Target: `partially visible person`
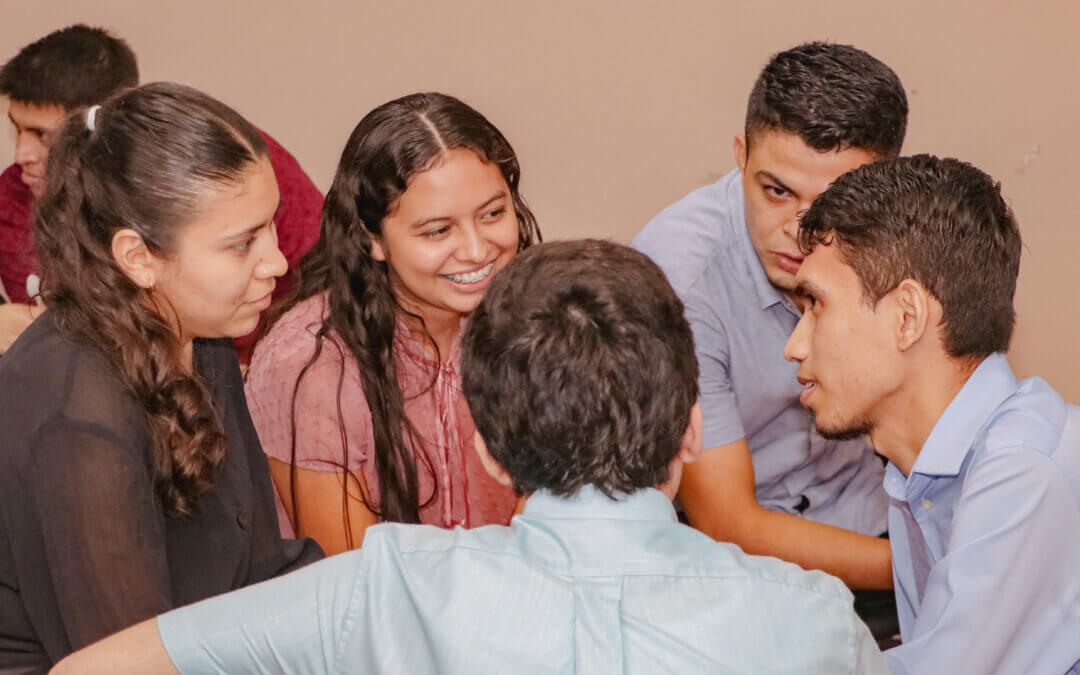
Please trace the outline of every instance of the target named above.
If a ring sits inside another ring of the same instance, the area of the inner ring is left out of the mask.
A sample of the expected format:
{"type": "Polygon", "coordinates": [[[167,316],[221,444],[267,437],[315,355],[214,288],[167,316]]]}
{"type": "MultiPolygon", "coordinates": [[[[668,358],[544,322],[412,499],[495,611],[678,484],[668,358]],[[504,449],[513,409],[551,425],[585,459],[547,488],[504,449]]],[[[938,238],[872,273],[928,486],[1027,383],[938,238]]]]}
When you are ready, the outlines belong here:
{"type": "Polygon", "coordinates": [[[800,401],[814,414],[818,431],[832,439],[868,435],[876,449],[889,459],[884,485],[892,500],[889,514],[895,584],[903,644],[885,653],[892,673],[1080,673],[1080,578],[1074,565],[1080,554],[1080,490],[1080,413],[1039,377],[1017,381],[1005,357],[1015,321],[1013,302],[1021,252],[1019,227],[993,179],[968,163],[924,155],[863,167],[838,179],[811,207],[801,222],[800,250],[807,255],[795,278],[810,305],[787,344],[786,356],[798,365],[798,381],[805,387],[800,401]]]}
{"type": "MultiPolygon", "coordinates": [[[[75,108],[98,104],[121,89],[139,84],[136,56],[125,42],[101,29],[77,24],[53,32],[24,47],[0,69],[0,93],[9,99],[8,115],[15,130],[15,163],[0,174],[0,280],[11,304],[0,306],[0,354],[4,351],[43,309],[36,292],[40,284],[39,264],[32,247],[33,206],[43,192],[48,151],[68,113],[75,108]]],[[[261,131],[283,200],[276,217],[280,247],[291,268],[310,247],[317,237],[322,196],[293,157],[266,133],[261,131]]],[[[237,340],[237,347],[245,361],[256,332],[237,340]]],[[[287,288],[287,283],[281,283],[274,297],[281,297],[287,288]]]]}
{"type": "Polygon", "coordinates": [[[684,468],[701,450],[701,413],[697,403],[697,365],[683,307],[659,268],[642,254],[610,242],[578,241],[539,245],[523,252],[495,278],[467,327],[463,341],[464,390],[476,422],[475,450],[492,476],[530,498],[509,526],[448,530],[388,523],[369,528],[363,547],[283,578],[165,615],[107,639],[60,664],[56,673],[276,672],[623,673],[694,672],[886,673],[881,654],[852,607],[852,595],[839,580],[774,559],[750,556],[678,522],[671,504],[684,468]]]}
{"type": "Polygon", "coordinates": [[[231,338],[252,332],[287,264],[277,246],[274,217],[280,199],[265,144],[255,128],[224,104],[184,86],[161,83],[125,91],[101,104],[74,111],[53,142],[36,215],[35,245],[42,264],[41,292],[48,308],[19,338],[0,361],[0,637],[0,672],[42,672],[69,652],[161,612],[276,576],[322,556],[311,540],[282,541],[278,532],[272,483],[244,401],[241,375],[231,338]]]}
{"type": "Polygon", "coordinates": [[[519,191],[520,169],[514,150],[495,126],[463,102],[440,93],[408,95],[377,107],[358,123],[347,143],[325,205],[319,242],[301,262],[295,293],[267,321],[273,326],[254,354],[246,385],[249,405],[284,506],[282,529],[315,538],[330,555],[360,545],[366,527],[380,520],[464,527],[508,523],[516,503],[512,491],[489,478],[470,449],[473,426],[460,386],[459,339],[461,328],[493,278],[518,252],[541,238],[535,220],[519,191]]]}
{"type": "Polygon", "coordinates": [[[794,366],[783,361],[783,346],[802,313],[791,293],[802,256],[796,243],[798,217],[833,180],[853,167],[899,154],[905,134],[908,106],[901,81],[885,63],[852,46],[812,42],[774,54],[759,75],[749,96],[744,131],[733,139],[736,168],[714,184],[700,188],[663,210],[635,237],[631,245],[652,257],[664,270],[687,307],[700,361],[705,453],[683,480],[680,501],[690,523],[716,539],[738,543],[746,552],[773,556],[840,576],[856,592],[856,605],[877,636],[886,640],[896,633],[896,613],[892,601],[889,542],[886,538],[888,497],[881,487],[883,465],[865,439],[828,440],[815,433],[809,414],[800,406],[794,366]]]}

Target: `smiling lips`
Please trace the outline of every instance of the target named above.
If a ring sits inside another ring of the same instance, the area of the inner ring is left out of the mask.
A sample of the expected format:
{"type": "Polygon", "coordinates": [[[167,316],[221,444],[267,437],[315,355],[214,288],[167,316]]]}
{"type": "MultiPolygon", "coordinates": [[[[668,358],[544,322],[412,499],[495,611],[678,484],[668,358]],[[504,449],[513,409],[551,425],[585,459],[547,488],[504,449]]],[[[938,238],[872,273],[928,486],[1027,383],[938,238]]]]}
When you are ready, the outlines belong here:
{"type": "Polygon", "coordinates": [[[465,285],[478,283],[486,279],[492,272],[494,268],[494,260],[483,267],[473,272],[457,274],[449,274],[443,275],[443,277],[457,284],[463,284],[465,285]]]}

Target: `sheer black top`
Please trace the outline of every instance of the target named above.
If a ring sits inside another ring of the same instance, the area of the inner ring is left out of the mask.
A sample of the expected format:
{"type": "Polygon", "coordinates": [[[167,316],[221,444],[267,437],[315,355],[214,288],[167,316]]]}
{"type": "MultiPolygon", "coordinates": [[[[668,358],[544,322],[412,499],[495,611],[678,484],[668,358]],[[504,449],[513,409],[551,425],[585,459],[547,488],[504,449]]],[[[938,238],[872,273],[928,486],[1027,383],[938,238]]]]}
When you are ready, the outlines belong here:
{"type": "Polygon", "coordinates": [[[36,320],[0,360],[0,674],[42,672],[68,653],[120,629],[167,610],[279,575],[323,556],[314,541],[280,539],[267,464],[248,413],[234,348],[230,340],[195,341],[193,361],[197,373],[206,381],[224,426],[229,447],[212,489],[201,497],[191,518],[167,518],[155,496],[151,481],[152,445],[145,413],[112,373],[100,351],[91,346],[66,340],[57,329],[52,311],[36,320]]]}

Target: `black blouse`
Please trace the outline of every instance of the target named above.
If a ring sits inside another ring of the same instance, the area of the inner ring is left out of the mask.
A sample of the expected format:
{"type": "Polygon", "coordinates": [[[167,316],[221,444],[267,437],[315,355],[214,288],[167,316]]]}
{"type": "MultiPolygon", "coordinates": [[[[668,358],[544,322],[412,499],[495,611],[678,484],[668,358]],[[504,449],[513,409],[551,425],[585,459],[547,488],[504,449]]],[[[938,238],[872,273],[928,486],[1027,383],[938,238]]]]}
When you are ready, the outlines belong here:
{"type": "Polygon", "coordinates": [[[278,529],[273,492],[266,461],[248,413],[234,348],[230,340],[195,341],[194,367],[210,389],[228,441],[227,456],[211,490],[200,498],[192,515],[182,519],[165,516],[151,483],[152,446],[146,414],[113,374],[101,353],[90,345],[68,341],[58,332],[53,312],[46,312],[25,331],[0,362],[0,674],[42,672],[68,653],[116,631],[167,610],[277,576],[323,556],[312,540],[281,540],[278,529]]]}

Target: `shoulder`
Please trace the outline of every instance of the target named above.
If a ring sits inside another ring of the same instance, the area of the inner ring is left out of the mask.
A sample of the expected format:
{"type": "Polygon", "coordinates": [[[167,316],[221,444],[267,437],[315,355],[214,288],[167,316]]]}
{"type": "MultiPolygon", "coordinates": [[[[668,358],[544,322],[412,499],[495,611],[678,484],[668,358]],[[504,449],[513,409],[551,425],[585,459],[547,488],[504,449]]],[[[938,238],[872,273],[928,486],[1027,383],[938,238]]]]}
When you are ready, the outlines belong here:
{"type": "MultiPolygon", "coordinates": [[[[52,311],[45,313],[29,327],[0,361],[0,410],[4,414],[5,454],[11,456],[30,447],[34,439],[55,432],[87,434],[108,439],[116,445],[139,451],[148,439],[145,410],[121,383],[102,352],[94,346],[67,338],[56,325],[52,311]]],[[[78,448],[65,448],[66,453],[78,448]]]]}
{"type": "MultiPolygon", "coordinates": [[[[716,541],[694,529],[692,540],[688,533],[684,538],[688,543],[680,547],[679,557],[673,562],[678,566],[706,578],[740,581],[747,587],[766,592],[774,591],[793,597],[801,597],[808,600],[825,599],[850,605],[854,599],[852,593],[838,578],[817,570],[806,570],[799,566],[773,557],[747,554],[735,544],[716,541]]],[[[687,531],[693,529],[684,525],[687,531]]]]}
{"type": "Polygon", "coordinates": [[[520,538],[513,528],[503,525],[490,525],[468,529],[457,527],[451,529],[428,525],[393,523],[380,523],[368,528],[365,532],[363,547],[372,559],[391,558],[399,560],[422,559],[428,565],[434,560],[463,556],[483,558],[490,556],[502,559],[515,558],[520,559],[522,564],[530,564],[529,558],[522,552],[520,538]]]}
{"type": "Polygon", "coordinates": [[[1080,408],[1066,403],[1056,391],[1041,378],[1033,377],[1020,382],[1017,392],[1006,400],[992,413],[976,446],[964,491],[969,494],[983,485],[1004,486],[1008,481],[1024,491],[1035,490],[1042,486],[1067,484],[1076,502],[1080,505],[1080,408]]]}
{"type": "Polygon", "coordinates": [[[1058,393],[1041,378],[1034,377],[1019,382],[1017,391],[994,410],[986,425],[985,440],[988,450],[1022,447],[1049,455],[1057,448],[1063,432],[1069,407],[1058,393]]]}
{"type": "Polygon", "coordinates": [[[53,391],[91,386],[106,390],[121,389],[120,384],[102,352],[92,345],[69,337],[59,328],[57,315],[51,310],[45,312],[23,332],[0,361],[0,388],[6,391],[14,390],[27,394],[40,390],[53,391]],[[47,387],[36,386],[42,382],[49,382],[47,387]]]}
{"type": "Polygon", "coordinates": [[[649,256],[664,270],[675,289],[680,293],[695,282],[716,257],[733,245],[738,227],[745,227],[740,174],[736,169],[714,183],[697,189],[667,207],[656,216],[635,236],[630,245],[649,256]]]}
{"type": "MultiPolygon", "coordinates": [[[[313,355],[320,342],[318,334],[322,327],[327,309],[325,292],[301,301],[280,317],[266,335],[258,342],[253,353],[248,374],[249,382],[269,376],[274,377],[295,371],[299,372],[313,355]]],[[[340,344],[332,332],[321,342],[325,345],[320,359],[327,358],[340,361],[342,357],[337,349],[328,343],[340,344]]]]}
{"type": "Polygon", "coordinates": [[[335,420],[340,387],[341,406],[352,411],[352,418],[367,408],[356,359],[334,331],[330,331],[320,339],[318,334],[322,327],[326,309],[325,294],[319,294],[300,302],[280,318],[256,347],[247,373],[246,390],[249,407],[257,424],[277,419],[292,406],[294,394],[298,397],[297,405],[305,408],[307,414],[332,411],[335,420]]]}

